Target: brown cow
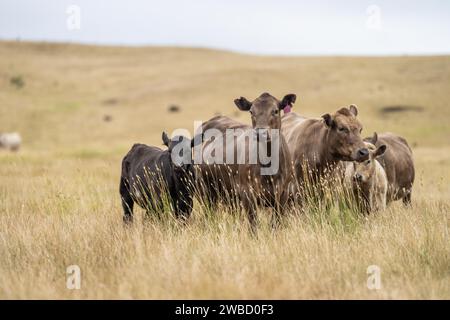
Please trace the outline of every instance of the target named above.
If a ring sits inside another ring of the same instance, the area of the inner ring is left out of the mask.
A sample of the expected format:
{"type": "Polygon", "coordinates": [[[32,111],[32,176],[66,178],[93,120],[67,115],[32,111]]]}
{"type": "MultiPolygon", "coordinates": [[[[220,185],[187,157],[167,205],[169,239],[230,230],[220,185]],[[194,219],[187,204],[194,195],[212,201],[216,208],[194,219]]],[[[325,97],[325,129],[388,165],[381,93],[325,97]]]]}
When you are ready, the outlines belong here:
{"type": "MultiPolygon", "coordinates": [[[[328,114],[323,115],[321,119],[307,119],[291,112],[282,117],[282,133],[287,141],[293,162],[294,172],[298,182],[297,187],[302,188],[306,179],[311,180],[315,185],[326,172],[332,172],[338,165],[341,160],[346,161],[361,161],[366,160],[369,156],[369,152],[364,143],[360,135],[363,127],[357,117],[358,112],[356,105],[352,105],[347,108],[343,107],[332,115],[328,114]]],[[[291,193],[298,193],[296,187],[291,193]]]]}
{"type": "Polygon", "coordinates": [[[404,138],[392,133],[384,133],[378,134],[375,132],[373,136],[363,139],[378,147],[382,145],[388,146],[386,151],[379,159],[380,164],[382,165],[386,172],[388,182],[387,203],[402,199],[404,204],[407,205],[411,203],[411,198],[412,188],[415,177],[415,171],[412,151],[404,138]]]}
{"type": "Polygon", "coordinates": [[[220,199],[227,203],[242,207],[247,213],[253,231],[256,223],[256,206],[273,206],[276,219],[288,199],[287,190],[292,174],[290,167],[291,160],[286,142],[280,133],[281,121],[280,110],[295,102],[296,96],[292,94],[287,95],[280,101],[268,93],[264,93],[252,102],[242,97],[234,101],[237,107],[242,111],[249,111],[252,119],[252,126],[247,125],[223,116],[217,116],[204,123],[202,127],[204,138],[202,153],[203,164],[198,167],[198,178],[202,196],[207,196],[208,201],[214,204],[220,199]],[[262,145],[268,150],[272,150],[270,162],[263,163],[259,157],[262,145]],[[211,128],[221,133],[220,139],[208,140],[208,132],[211,128]],[[275,162],[279,162],[277,168],[269,174],[263,174],[263,169],[269,169],[275,162]],[[250,148],[252,143],[256,143],[258,150],[250,148]],[[257,157],[256,162],[251,162],[252,155],[257,157]],[[272,135],[274,129],[277,137],[272,135]],[[222,162],[218,164],[218,160],[222,162]]]}

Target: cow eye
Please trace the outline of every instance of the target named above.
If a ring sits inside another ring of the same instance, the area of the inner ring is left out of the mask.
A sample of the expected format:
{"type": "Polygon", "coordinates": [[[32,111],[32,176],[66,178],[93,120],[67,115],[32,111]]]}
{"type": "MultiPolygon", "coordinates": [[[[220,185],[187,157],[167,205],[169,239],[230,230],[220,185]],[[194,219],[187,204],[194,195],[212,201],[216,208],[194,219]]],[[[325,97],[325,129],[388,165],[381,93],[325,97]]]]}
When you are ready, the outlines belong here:
{"type": "Polygon", "coordinates": [[[341,127],[337,130],[339,130],[339,132],[347,132],[347,129],[345,127],[341,127]]]}

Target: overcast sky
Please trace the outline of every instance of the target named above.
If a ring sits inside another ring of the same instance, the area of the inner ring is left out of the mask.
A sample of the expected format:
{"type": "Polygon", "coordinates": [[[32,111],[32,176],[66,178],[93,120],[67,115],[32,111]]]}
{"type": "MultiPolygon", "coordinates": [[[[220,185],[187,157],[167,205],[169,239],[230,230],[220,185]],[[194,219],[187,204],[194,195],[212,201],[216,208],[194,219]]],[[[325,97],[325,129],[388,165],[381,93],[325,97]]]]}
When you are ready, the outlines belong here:
{"type": "Polygon", "coordinates": [[[343,1],[255,0],[194,0],[190,1],[172,0],[163,1],[139,0],[0,0],[0,39],[36,40],[128,45],[169,45],[219,48],[247,53],[292,55],[332,54],[371,55],[404,54],[450,54],[450,0],[376,1],[354,0],[343,1]]]}

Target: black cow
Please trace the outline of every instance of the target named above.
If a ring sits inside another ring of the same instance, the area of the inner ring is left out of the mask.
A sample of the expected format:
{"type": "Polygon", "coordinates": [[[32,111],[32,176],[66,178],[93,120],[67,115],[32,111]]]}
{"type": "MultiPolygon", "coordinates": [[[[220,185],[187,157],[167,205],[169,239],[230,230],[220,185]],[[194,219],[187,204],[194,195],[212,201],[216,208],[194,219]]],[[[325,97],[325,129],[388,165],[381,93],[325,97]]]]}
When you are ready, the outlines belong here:
{"type": "Polygon", "coordinates": [[[195,139],[191,140],[182,136],[177,136],[170,140],[164,131],[162,137],[163,142],[169,149],[163,150],[157,147],[140,144],[134,144],[122,161],[122,170],[120,182],[120,192],[124,214],[124,223],[132,222],[133,218],[133,207],[135,202],[149,213],[153,212],[157,213],[163,211],[165,205],[169,204],[177,218],[188,218],[192,210],[193,205],[192,194],[193,196],[194,174],[192,162],[192,149],[195,139]]]}

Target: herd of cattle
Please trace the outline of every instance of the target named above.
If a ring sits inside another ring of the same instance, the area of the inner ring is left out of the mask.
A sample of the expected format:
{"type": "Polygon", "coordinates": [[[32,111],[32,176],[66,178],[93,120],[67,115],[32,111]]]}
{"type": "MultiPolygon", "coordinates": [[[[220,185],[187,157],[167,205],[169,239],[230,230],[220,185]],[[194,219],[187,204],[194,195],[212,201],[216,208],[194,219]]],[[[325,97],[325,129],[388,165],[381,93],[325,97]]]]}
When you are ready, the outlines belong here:
{"type": "Polygon", "coordinates": [[[123,159],[120,183],[120,192],[124,213],[124,222],[132,222],[134,202],[149,212],[161,212],[168,203],[177,217],[187,218],[192,210],[194,196],[212,208],[220,203],[245,211],[252,226],[256,223],[256,211],[258,206],[272,207],[275,219],[289,208],[290,203],[302,204],[306,196],[305,190],[311,186],[319,190],[324,181],[340,177],[340,181],[352,191],[363,210],[367,212],[383,210],[389,202],[402,199],[405,205],[410,204],[415,172],[411,149],[405,139],[391,133],[376,134],[364,139],[361,135],[363,127],[358,118],[358,108],[354,105],[341,108],[332,114],[326,114],[318,119],[307,118],[290,111],[296,99],[296,94],[288,94],[281,101],[266,92],[252,102],[242,97],[234,101],[239,110],[249,112],[252,122],[250,126],[225,116],[216,116],[202,124],[200,133],[213,129],[218,130],[225,137],[231,129],[239,129],[241,133],[233,136],[233,153],[240,146],[248,144],[249,140],[244,138],[247,131],[257,132],[265,137],[265,143],[270,144],[273,130],[280,132],[277,153],[279,166],[277,171],[269,175],[261,175],[261,169],[268,164],[238,162],[226,163],[227,153],[231,151],[224,143],[228,139],[205,139],[203,135],[198,139],[189,139],[183,136],[176,136],[171,139],[163,132],[163,142],[167,150],[136,143],[123,159]],[[173,161],[172,152],[179,143],[189,143],[189,162],[177,163],[173,161]],[[195,152],[201,152],[202,162],[197,164],[192,161],[195,152]],[[217,158],[212,149],[220,151],[224,161],[217,163],[217,158]]]}

